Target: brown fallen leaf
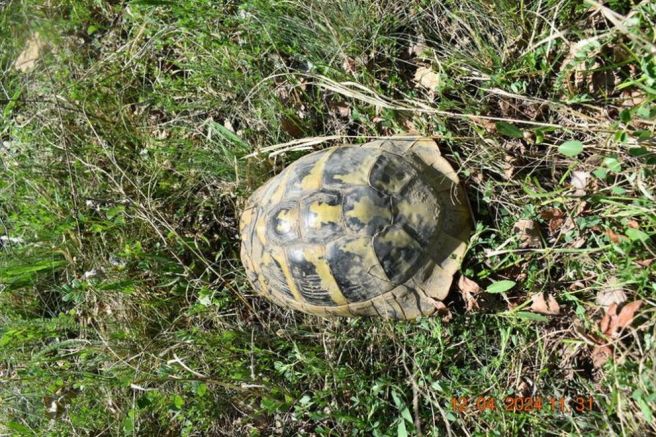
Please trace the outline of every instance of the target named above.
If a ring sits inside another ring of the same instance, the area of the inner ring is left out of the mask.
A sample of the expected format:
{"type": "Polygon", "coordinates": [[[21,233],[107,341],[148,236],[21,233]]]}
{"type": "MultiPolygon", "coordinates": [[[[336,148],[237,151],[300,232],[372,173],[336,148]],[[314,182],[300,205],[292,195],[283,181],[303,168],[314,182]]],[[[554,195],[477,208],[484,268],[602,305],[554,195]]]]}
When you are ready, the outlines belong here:
{"type": "Polygon", "coordinates": [[[351,108],[349,104],[344,102],[331,102],[329,105],[330,111],[332,114],[340,118],[350,118],[351,114],[351,108]]]}
{"type": "Polygon", "coordinates": [[[436,309],[436,314],[440,316],[443,322],[447,322],[451,320],[453,316],[452,315],[450,311],[443,302],[436,300],[431,301],[436,309]]]}
{"type": "Polygon", "coordinates": [[[619,243],[624,236],[616,233],[612,230],[608,228],[604,231],[604,232],[607,237],[614,243],[619,243]]]}
{"type": "Polygon", "coordinates": [[[540,247],[541,243],[540,232],[538,224],[535,221],[527,219],[519,219],[515,224],[512,229],[519,234],[520,246],[524,248],[529,247],[540,247]]]}
{"type": "Polygon", "coordinates": [[[627,222],[627,226],[630,228],[637,229],[640,227],[638,222],[634,220],[630,220],[627,222]]]}
{"type": "Polygon", "coordinates": [[[494,121],[473,116],[470,120],[474,123],[484,128],[487,132],[492,133],[496,132],[496,124],[494,121]]]}
{"type": "Polygon", "coordinates": [[[655,259],[653,258],[651,259],[638,260],[634,261],[640,266],[646,268],[650,266],[654,261],[655,259]]]}
{"type": "Polygon", "coordinates": [[[619,331],[624,328],[630,325],[635,315],[635,313],[640,307],[643,301],[637,300],[623,306],[619,313],[617,312],[618,306],[616,303],[610,305],[599,324],[601,332],[606,336],[613,338],[619,337],[619,331]]]}
{"type": "Polygon", "coordinates": [[[624,89],[620,94],[619,101],[620,99],[620,106],[630,108],[632,108],[641,104],[646,100],[646,96],[644,92],[640,90],[632,89],[624,89]]]}
{"type": "Polygon", "coordinates": [[[28,73],[34,69],[38,60],[42,53],[45,46],[45,43],[37,32],[27,40],[26,46],[14,63],[14,69],[24,73],[28,73]]]}
{"type": "Polygon", "coordinates": [[[280,120],[280,126],[282,130],[294,138],[301,138],[303,135],[303,131],[302,126],[299,119],[291,116],[283,115],[280,120]]]}
{"type": "Polygon", "coordinates": [[[624,305],[618,316],[617,325],[620,329],[629,326],[633,320],[636,312],[642,304],[642,300],[637,300],[624,305]]]}
{"type": "Polygon", "coordinates": [[[508,156],[506,156],[506,162],[504,162],[503,167],[503,173],[505,177],[507,180],[511,180],[513,176],[515,169],[512,157],[508,156]]]}
{"type": "Polygon", "coordinates": [[[617,318],[617,304],[613,302],[606,311],[599,324],[600,329],[603,335],[610,335],[611,318],[617,318]]]}
{"type": "Polygon", "coordinates": [[[561,228],[565,221],[565,215],[560,209],[556,208],[549,208],[540,212],[541,218],[547,221],[548,225],[548,229],[550,234],[555,234],[561,228]]]}
{"type": "Polygon", "coordinates": [[[345,57],[342,64],[342,67],[347,73],[354,74],[357,72],[357,65],[356,61],[352,58],[348,57],[345,57]]]}
{"type": "Polygon", "coordinates": [[[425,88],[432,92],[436,91],[440,87],[441,83],[441,79],[439,74],[434,72],[431,68],[424,67],[422,66],[417,69],[415,73],[414,80],[417,85],[425,88]]]}
{"type": "Polygon", "coordinates": [[[538,313],[549,315],[557,315],[560,313],[560,309],[559,305],[553,296],[549,294],[545,300],[545,293],[537,293],[532,297],[532,301],[531,310],[538,313]]]}
{"type": "Polygon", "coordinates": [[[458,286],[466,305],[466,311],[471,311],[476,308],[479,308],[478,302],[476,301],[475,297],[481,290],[480,286],[474,281],[462,275],[458,282],[458,286]]]}
{"type": "Polygon", "coordinates": [[[592,364],[596,368],[601,368],[612,356],[612,351],[610,347],[605,345],[600,346],[598,345],[593,348],[591,355],[592,364]]]}
{"type": "Polygon", "coordinates": [[[571,291],[579,290],[585,288],[585,284],[581,281],[578,281],[578,280],[574,282],[567,288],[571,291]]]}

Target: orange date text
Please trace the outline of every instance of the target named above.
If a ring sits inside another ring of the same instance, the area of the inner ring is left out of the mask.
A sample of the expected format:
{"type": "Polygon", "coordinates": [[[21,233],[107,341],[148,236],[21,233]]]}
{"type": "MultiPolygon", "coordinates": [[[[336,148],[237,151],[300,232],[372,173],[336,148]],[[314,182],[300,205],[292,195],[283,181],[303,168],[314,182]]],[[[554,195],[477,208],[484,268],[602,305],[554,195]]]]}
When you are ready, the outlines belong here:
{"type": "Polygon", "coordinates": [[[540,412],[553,413],[584,413],[593,410],[595,406],[595,402],[593,396],[587,396],[559,397],[552,397],[532,396],[528,397],[520,396],[508,396],[502,399],[498,399],[494,397],[483,396],[469,397],[452,397],[450,405],[452,410],[457,413],[495,411],[497,410],[516,413],[536,413],[540,412]]]}

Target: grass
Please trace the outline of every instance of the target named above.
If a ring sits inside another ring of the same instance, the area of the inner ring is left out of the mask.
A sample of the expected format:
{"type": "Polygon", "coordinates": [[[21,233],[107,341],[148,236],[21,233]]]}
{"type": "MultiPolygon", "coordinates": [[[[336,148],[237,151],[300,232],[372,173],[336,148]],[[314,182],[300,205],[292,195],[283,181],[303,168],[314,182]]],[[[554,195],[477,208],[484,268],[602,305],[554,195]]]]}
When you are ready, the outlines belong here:
{"type": "Polygon", "coordinates": [[[654,144],[656,83],[656,7],[646,1],[613,0],[601,4],[578,1],[353,1],[180,1],[12,0],[0,4],[0,171],[0,433],[14,435],[488,435],[645,435],[656,432],[656,277],[654,144]],[[261,183],[308,150],[406,132],[434,136],[465,182],[478,224],[461,272],[482,287],[473,308],[455,285],[449,299],[450,317],[407,322],[361,319],[326,320],[275,308],[253,294],[238,259],[237,217],[246,197],[261,183]],[[605,337],[599,323],[606,311],[598,297],[611,291],[643,302],[634,320],[615,337],[605,337]],[[13,64],[35,33],[45,45],[32,71],[19,72],[13,64]],[[506,411],[506,396],[542,397],[545,405],[538,411],[506,411]],[[561,309],[557,316],[531,311],[531,295],[541,292],[554,297],[561,309]],[[515,227],[523,219],[540,230],[531,237],[515,227]],[[607,342],[612,357],[599,361],[592,352],[607,342]],[[497,409],[477,408],[477,398],[495,399],[497,409]],[[592,396],[594,407],[576,411],[578,399],[592,396]],[[419,66],[430,70],[428,83],[414,77],[419,66]],[[561,398],[568,411],[557,410],[561,398]]]}

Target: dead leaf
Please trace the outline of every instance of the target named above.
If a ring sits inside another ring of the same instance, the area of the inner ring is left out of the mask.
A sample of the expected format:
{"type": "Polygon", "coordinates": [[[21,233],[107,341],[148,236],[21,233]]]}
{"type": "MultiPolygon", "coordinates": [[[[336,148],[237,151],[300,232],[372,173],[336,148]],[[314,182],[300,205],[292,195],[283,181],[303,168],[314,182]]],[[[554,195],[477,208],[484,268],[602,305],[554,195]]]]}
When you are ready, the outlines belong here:
{"type": "MultiPolygon", "coordinates": [[[[614,89],[617,82],[618,84],[618,77],[615,72],[611,71],[602,71],[594,71],[588,78],[588,89],[590,93],[595,94],[601,92],[605,94],[611,93],[614,89]]],[[[601,67],[597,62],[595,68],[601,67]]]]}
{"type": "Polygon", "coordinates": [[[612,355],[612,351],[610,347],[604,345],[602,346],[595,346],[591,354],[591,358],[594,368],[600,368],[610,359],[612,355]]]}
{"type": "Polygon", "coordinates": [[[295,120],[292,116],[283,115],[280,121],[280,126],[282,130],[294,138],[299,138],[303,137],[303,132],[302,127],[299,120],[295,120]]]}
{"type": "Polygon", "coordinates": [[[639,226],[640,227],[638,222],[634,220],[629,220],[627,223],[628,228],[639,229],[639,226]]]}
{"type": "Polygon", "coordinates": [[[419,132],[414,122],[410,119],[403,120],[403,124],[406,130],[407,134],[412,135],[414,134],[419,135],[419,132]]]}
{"type": "Polygon", "coordinates": [[[632,108],[641,104],[645,101],[646,97],[645,93],[643,91],[634,89],[624,89],[620,94],[620,106],[627,108],[632,108]]]}
{"type": "Polygon", "coordinates": [[[618,234],[613,231],[610,229],[606,229],[604,232],[607,237],[614,243],[618,243],[620,242],[623,235],[618,234]]]}
{"type": "Polygon", "coordinates": [[[471,175],[472,180],[478,184],[482,184],[484,180],[484,176],[482,172],[475,170],[472,173],[472,177],[471,175]]]}
{"type": "Polygon", "coordinates": [[[450,311],[443,302],[436,300],[431,301],[436,309],[436,312],[441,318],[443,322],[447,322],[451,320],[453,316],[452,315],[450,311]]]}
{"type": "Polygon", "coordinates": [[[476,308],[479,308],[478,302],[476,301],[475,297],[481,290],[480,286],[474,281],[462,275],[458,282],[458,286],[462,296],[465,302],[467,311],[471,311],[476,308]]]}
{"type": "Polygon", "coordinates": [[[604,286],[596,296],[596,303],[603,307],[608,307],[613,304],[619,305],[626,301],[627,297],[625,293],[621,287],[616,277],[609,278],[604,286]]]}
{"type": "Polygon", "coordinates": [[[520,246],[524,248],[531,247],[540,247],[541,243],[540,232],[538,224],[535,221],[527,219],[521,219],[516,222],[513,228],[514,231],[519,233],[520,246]]]}
{"type": "Polygon", "coordinates": [[[516,117],[517,112],[513,106],[506,100],[502,99],[498,101],[498,105],[501,112],[503,116],[508,118],[512,118],[516,117]]]}
{"type": "Polygon", "coordinates": [[[545,293],[537,293],[532,297],[532,301],[531,310],[538,313],[549,315],[557,315],[560,313],[560,309],[559,305],[553,296],[549,294],[545,300],[545,293]]]}
{"type": "Polygon", "coordinates": [[[507,180],[511,180],[515,170],[515,159],[514,157],[510,155],[506,155],[504,159],[503,168],[503,173],[505,177],[507,180]]]}
{"type": "Polygon", "coordinates": [[[346,118],[346,119],[350,118],[351,114],[351,108],[349,104],[344,102],[331,102],[329,105],[331,112],[335,115],[341,118],[346,118]]]}
{"type": "Polygon", "coordinates": [[[41,55],[45,44],[45,43],[37,32],[29,38],[23,51],[19,55],[14,64],[14,69],[26,73],[32,71],[35,67],[36,63],[41,55]]]}
{"type": "Polygon", "coordinates": [[[617,311],[618,305],[614,303],[609,306],[604,316],[599,324],[601,332],[606,336],[613,338],[619,337],[619,331],[624,328],[630,325],[635,316],[635,313],[640,307],[643,301],[637,300],[624,305],[618,315],[617,311]]]}
{"type": "Polygon", "coordinates": [[[574,282],[567,288],[572,291],[579,290],[585,288],[585,284],[581,281],[578,281],[578,280],[574,282]]]}
{"type": "Polygon", "coordinates": [[[439,74],[435,73],[431,68],[424,67],[422,66],[417,69],[414,77],[414,81],[416,82],[417,86],[421,86],[427,89],[432,92],[436,90],[440,87],[441,83],[441,79],[439,74]]]}
{"type": "Polygon", "coordinates": [[[423,35],[419,34],[417,38],[417,42],[413,44],[408,48],[408,52],[410,55],[414,55],[418,57],[423,58],[429,57],[431,50],[426,44],[426,40],[423,35]]]}
{"type": "Polygon", "coordinates": [[[635,312],[639,309],[642,304],[642,300],[637,300],[632,302],[625,305],[620,312],[618,316],[617,326],[621,329],[626,327],[630,325],[633,320],[635,316],[635,312]]]}
{"type": "Polygon", "coordinates": [[[634,261],[640,266],[646,268],[650,266],[653,262],[655,259],[653,258],[651,259],[638,260],[634,261]]]}
{"type": "Polygon", "coordinates": [[[571,178],[570,183],[575,189],[574,196],[580,197],[586,195],[586,188],[587,184],[590,174],[584,171],[574,171],[571,178]]]}
{"type": "Polygon", "coordinates": [[[584,213],[588,208],[588,203],[585,201],[580,201],[577,206],[573,215],[575,217],[577,217],[584,213]]]}
{"type": "Polygon", "coordinates": [[[487,119],[477,117],[473,116],[470,120],[476,124],[484,128],[487,132],[491,133],[495,133],[497,129],[496,128],[496,124],[494,121],[487,119]]]}
{"type": "Polygon", "coordinates": [[[342,67],[346,72],[351,74],[355,74],[357,70],[357,65],[356,61],[352,58],[346,56],[343,62],[342,67]]]}
{"type": "Polygon", "coordinates": [[[481,290],[480,286],[474,281],[470,279],[463,275],[459,278],[458,286],[461,291],[466,292],[473,294],[478,294],[481,290]]]}
{"type": "Polygon", "coordinates": [[[583,247],[586,243],[587,241],[584,237],[580,237],[569,244],[570,247],[576,249],[583,247]]]}
{"type": "Polygon", "coordinates": [[[550,234],[555,234],[561,228],[565,221],[565,217],[563,212],[557,208],[550,208],[544,210],[540,212],[540,216],[547,221],[548,225],[548,229],[550,234]]]}
{"type": "Polygon", "coordinates": [[[612,319],[617,317],[617,304],[613,303],[609,307],[606,311],[599,324],[602,334],[606,335],[610,335],[610,331],[612,319]]]}

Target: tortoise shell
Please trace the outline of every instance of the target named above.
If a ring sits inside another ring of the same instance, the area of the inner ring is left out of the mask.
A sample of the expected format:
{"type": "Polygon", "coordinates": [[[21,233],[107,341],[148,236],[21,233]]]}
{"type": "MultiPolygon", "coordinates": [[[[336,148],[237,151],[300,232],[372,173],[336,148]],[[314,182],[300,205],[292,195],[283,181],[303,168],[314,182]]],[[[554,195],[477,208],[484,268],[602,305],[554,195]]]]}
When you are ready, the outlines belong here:
{"type": "Polygon", "coordinates": [[[471,216],[467,200],[452,166],[440,155],[436,143],[429,139],[393,139],[358,145],[347,145],[314,152],[299,159],[255,191],[248,201],[240,219],[241,256],[249,281],[261,295],[280,305],[316,315],[373,316],[401,319],[412,319],[435,312],[437,301],[446,298],[454,274],[460,265],[471,229],[471,216]]]}

